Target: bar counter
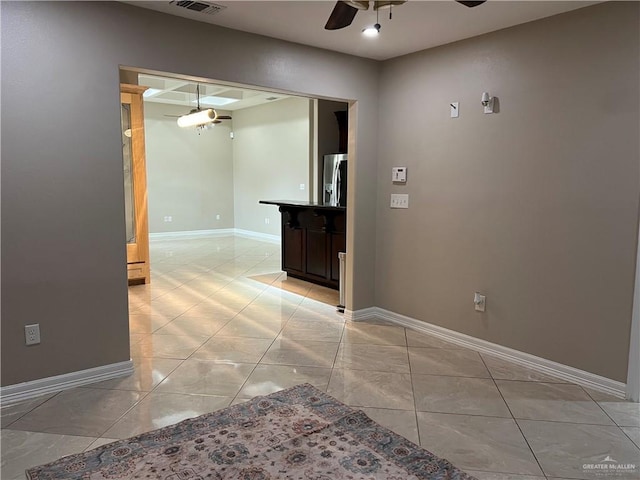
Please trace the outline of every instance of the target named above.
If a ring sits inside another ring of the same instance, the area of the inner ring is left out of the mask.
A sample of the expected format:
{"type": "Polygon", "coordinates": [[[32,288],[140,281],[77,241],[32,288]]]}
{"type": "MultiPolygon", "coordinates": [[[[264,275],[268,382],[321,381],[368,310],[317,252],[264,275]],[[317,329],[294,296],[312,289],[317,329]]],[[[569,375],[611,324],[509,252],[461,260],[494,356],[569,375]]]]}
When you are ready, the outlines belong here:
{"type": "Polygon", "coordinates": [[[281,231],[282,269],[290,276],[335,289],[339,289],[339,267],[338,252],[346,252],[346,207],[326,205],[305,201],[271,200],[263,200],[258,203],[278,206],[281,216],[281,231]]]}

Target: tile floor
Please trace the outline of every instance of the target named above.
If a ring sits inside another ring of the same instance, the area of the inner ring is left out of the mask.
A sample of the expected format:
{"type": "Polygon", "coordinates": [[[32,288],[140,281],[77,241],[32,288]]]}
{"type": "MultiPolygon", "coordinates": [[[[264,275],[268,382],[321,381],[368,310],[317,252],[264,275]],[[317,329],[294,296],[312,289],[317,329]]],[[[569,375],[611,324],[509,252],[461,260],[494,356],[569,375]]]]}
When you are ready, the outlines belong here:
{"type": "Polygon", "coordinates": [[[640,478],[640,405],[618,400],[403,328],[380,324],[346,323],[334,308],[337,292],[285,277],[280,271],[279,246],[236,236],[151,242],[153,278],[151,285],[130,287],[131,355],[137,370],[132,376],[74,389],[2,409],[2,480],[23,479],[25,468],[166,425],[303,382],[309,382],[346,403],[363,409],[373,419],[484,480],[640,478]],[[609,456],[620,464],[638,464],[634,472],[607,474],[584,468],[584,464],[597,464],[609,456]]]}

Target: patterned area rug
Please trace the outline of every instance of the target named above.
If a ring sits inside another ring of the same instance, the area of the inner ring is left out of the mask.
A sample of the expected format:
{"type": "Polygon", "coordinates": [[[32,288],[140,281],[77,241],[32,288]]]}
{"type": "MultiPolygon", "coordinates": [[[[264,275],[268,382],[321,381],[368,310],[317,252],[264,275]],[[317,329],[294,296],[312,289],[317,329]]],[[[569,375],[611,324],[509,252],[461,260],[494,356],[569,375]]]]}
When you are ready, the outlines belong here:
{"type": "Polygon", "coordinates": [[[157,430],[106,445],[93,450],[63,458],[54,462],[27,470],[27,477],[32,480],[93,479],[219,480],[223,479],[262,480],[272,479],[327,480],[385,479],[390,480],[425,479],[474,480],[471,476],[459,470],[451,464],[375,423],[362,412],[352,409],[310,385],[304,384],[157,430]]]}

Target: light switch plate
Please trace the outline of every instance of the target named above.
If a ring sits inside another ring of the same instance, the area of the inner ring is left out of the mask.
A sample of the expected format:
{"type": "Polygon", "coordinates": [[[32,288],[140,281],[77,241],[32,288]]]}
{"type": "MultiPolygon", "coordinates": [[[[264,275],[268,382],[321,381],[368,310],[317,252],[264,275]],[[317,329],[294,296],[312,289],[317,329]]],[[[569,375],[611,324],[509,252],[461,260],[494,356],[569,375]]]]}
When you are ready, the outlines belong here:
{"type": "Polygon", "coordinates": [[[450,117],[453,118],[458,118],[459,116],[459,102],[451,102],[450,105],[450,117]]]}
{"type": "Polygon", "coordinates": [[[409,209],[409,194],[391,194],[391,198],[390,207],[397,209],[409,209]]]}

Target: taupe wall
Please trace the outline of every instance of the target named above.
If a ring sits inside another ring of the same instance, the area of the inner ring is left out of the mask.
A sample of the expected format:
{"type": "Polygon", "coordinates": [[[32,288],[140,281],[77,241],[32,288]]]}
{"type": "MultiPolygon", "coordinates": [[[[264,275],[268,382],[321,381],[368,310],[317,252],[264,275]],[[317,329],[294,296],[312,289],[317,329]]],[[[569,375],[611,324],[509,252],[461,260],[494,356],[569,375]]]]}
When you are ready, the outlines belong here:
{"type": "Polygon", "coordinates": [[[259,200],[309,200],[309,129],[311,100],[304,98],[289,98],[258,106],[235,111],[233,117],[234,138],[233,143],[234,192],[235,202],[235,228],[273,235],[280,235],[280,214],[276,206],[259,204],[259,200]],[[300,190],[300,184],[305,184],[305,190],[300,190]],[[269,224],[265,224],[265,219],[269,219],[269,224]]]}
{"type": "Polygon", "coordinates": [[[358,156],[351,162],[350,249],[348,271],[353,282],[346,291],[349,308],[364,308],[373,304],[375,218],[377,86],[379,66],[376,62],[195,22],[114,2],[2,2],[1,7],[2,241],[2,386],[122,361],[129,358],[123,191],[119,109],[119,65],[302,93],[312,96],[358,100],[353,113],[359,117],[356,145],[358,156]],[[24,325],[35,321],[41,323],[42,345],[24,347],[24,325]],[[33,122],[33,111],[46,120],[33,122]]]}
{"type": "Polygon", "coordinates": [[[625,382],[638,216],[638,4],[634,2],[604,4],[382,63],[382,76],[379,63],[172,17],[119,3],[1,3],[2,186],[2,386],[121,361],[128,357],[123,191],[119,117],[118,65],[297,92],[316,97],[358,100],[350,106],[350,153],[347,308],[354,310],[376,305],[625,382]],[[500,97],[500,114],[484,116],[478,103],[483,90],[500,97]],[[41,324],[43,344],[25,348],[23,325],[36,321],[41,324]],[[389,185],[390,167],[397,164],[409,166],[409,184],[403,188],[389,185]],[[411,193],[410,210],[390,211],[387,204],[391,191],[411,193]],[[475,314],[471,301],[475,289],[488,295],[488,313],[475,314]],[[460,101],[461,118],[448,119],[449,101],[460,101]],[[32,112],[56,121],[33,122],[32,112]],[[185,45],[206,45],[208,49],[185,49],[185,45]]]}
{"type": "Polygon", "coordinates": [[[639,183],[639,4],[635,2],[607,3],[385,62],[382,70],[380,106],[378,223],[376,281],[376,304],[381,307],[620,381],[626,381],[638,217],[639,183]],[[500,114],[483,115],[480,102],[483,90],[499,97],[500,114]],[[389,180],[393,165],[407,165],[409,181],[406,187],[393,186],[389,180]],[[389,193],[410,193],[409,210],[389,210],[389,193]],[[475,290],[487,295],[487,313],[475,313],[472,301],[475,290]],[[460,118],[449,119],[449,105],[453,101],[460,101],[460,118]]]}
{"type": "MultiPolygon", "coordinates": [[[[233,145],[230,135],[231,121],[224,121],[211,129],[198,132],[195,128],[179,128],[175,118],[164,116],[185,114],[185,107],[149,102],[145,102],[145,126],[148,193],[149,229],[151,233],[233,228],[234,223],[233,172],[233,145]],[[164,222],[164,216],[172,216],[172,222],[164,222]]],[[[219,111],[222,116],[230,112],[219,111]]]]}

